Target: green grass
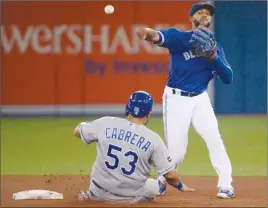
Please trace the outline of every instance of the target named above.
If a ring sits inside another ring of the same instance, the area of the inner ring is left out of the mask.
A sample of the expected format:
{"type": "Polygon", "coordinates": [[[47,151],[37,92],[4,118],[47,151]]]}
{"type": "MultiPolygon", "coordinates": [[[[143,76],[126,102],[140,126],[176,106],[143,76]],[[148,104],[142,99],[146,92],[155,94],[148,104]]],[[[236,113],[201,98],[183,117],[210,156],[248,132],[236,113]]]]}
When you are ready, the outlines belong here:
{"type": "MultiPolygon", "coordinates": [[[[1,119],[1,174],[6,175],[23,175],[60,174],[81,174],[81,169],[85,175],[89,173],[96,156],[96,151],[95,144],[87,145],[72,135],[74,127],[81,121],[85,120],[85,118],[56,118],[52,119],[1,119]]],[[[248,117],[218,117],[220,130],[232,163],[234,176],[266,176],[267,162],[266,117],[248,117]]],[[[180,175],[216,175],[210,161],[204,141],[191,129],[190,131],[188,149],[186,157],[183,163],[179,168],[180,175]]],[[[154,130],[163,137],[163,126],[162,119],[158,118],[153,118],[149,124],[148,127],[154,130]]]]}

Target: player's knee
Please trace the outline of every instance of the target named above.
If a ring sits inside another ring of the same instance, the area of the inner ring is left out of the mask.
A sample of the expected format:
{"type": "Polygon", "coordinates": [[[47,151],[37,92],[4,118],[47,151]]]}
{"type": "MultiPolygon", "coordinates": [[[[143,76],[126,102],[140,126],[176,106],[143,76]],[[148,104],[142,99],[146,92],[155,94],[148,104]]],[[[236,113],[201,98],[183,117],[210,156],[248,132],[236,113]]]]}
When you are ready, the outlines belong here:
{"type": "Polygon", "coordinates": [[[218,125],[214,124],[215,125],[208,126],[207,128],[197,129],[196,130],[200,136],[204,138],[211,137],[219,137],[220,135],[220,134],[219,130],[218,125]]]}
{"type": "Polygon", "coordinates": [[[144,186],[145,190],[146,190],[146,194],[148,198],[153,198],[158,194],[159,190],[159,186],[157,180],[150,178],[148,178],[144,186]]]}

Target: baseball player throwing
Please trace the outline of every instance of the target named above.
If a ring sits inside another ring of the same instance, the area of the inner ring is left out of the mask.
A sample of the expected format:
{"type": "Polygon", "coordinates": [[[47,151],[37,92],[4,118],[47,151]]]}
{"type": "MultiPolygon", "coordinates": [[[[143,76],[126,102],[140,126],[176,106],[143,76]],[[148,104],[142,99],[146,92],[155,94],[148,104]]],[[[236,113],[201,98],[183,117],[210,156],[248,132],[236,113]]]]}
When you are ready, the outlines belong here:
{"type": "Polygon", "coordinates": [[[188,31],[183,31],[172,28],[157,31],[149,28],[141,28],[137,31],[137,35],[140,39],[152,42],[157,45],[168,49],[170,54],[170,70],[163,96],[163,114],[166,144],[169,150],[170,155],[176,165],[181,164],[185,156],[188,142],[188,132],[191,123],[197,132],[205,141],[208,149],[211,162],[219,177],[217,186],[218,190],[217,196],[221,198],[230,198],[234,197],[234,189],[232,186],[232,167],[219,131],[217,120],[208,95],[206,91],[210,80],[217,76],[226,84],[230,84],[233,79],[233,72],[225,57],[224,51],[221,45],[216,40],[209,28],[214,11],[214,7],[206,3],[202,2],[193,5],[190,11],[190,16],[192,24],[192,30],[188,31]]]}
{"type": "Polygon", "coordinates": [[[175,167],[169,155],[168,150],[159,135],[144,126],[148,123],[153,104],[153,99],[148,93],[141,91],[137,91],[130,96],[126,109],[126,113],[127,119],[112,117],[103,117],[90,122],[83,122],[76,127],[74,131],[74,135],[82,139],[87,144],[97,141],[97,158],[92,169],[90,185],[88,192],[79,192],[79,199],[87,199],[111,202],[132,203],[153,200],[156,195],[163,194],[165,190],[165,186],[166,182],[181,191],[195,191],[181,182],[176,172],[175,167]],[[153,164],[160,177],[158,180],[148,178],[153,164]]]}

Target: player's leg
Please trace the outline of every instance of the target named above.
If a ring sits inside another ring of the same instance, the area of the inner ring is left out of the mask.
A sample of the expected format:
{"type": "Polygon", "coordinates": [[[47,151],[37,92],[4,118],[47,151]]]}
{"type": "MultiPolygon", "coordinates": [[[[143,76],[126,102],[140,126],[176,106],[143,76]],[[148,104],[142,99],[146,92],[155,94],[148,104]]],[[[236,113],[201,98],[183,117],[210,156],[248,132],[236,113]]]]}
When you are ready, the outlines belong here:
{"type": "Polygon", "coordinates": [[[96,201],[107,201],[107,199],[106,199],[101,195],[103,195],[101,190],[96,189],[95,185],[94,187],[91,181],[90,183],[90,186],[88,190],[86,191],[80,191],[77,193],[77,197],[78,201],[89,201],[87,200],[96,201]],[[92,192],[93,190],[94,192],[94,193],[92,192]]]}
{"type": "Polygon", "coordinates": [[[104,201],[100,198],[99,198],[93,193],[89,190],[85,191],[87,192],[81,191],[80,190],[77,194],[77,197],[78,201],[89,201],[87,200],[96,201],[104,201]]]}
{"type": "Polygon", "coordinates": [[[166,86],[163,98],[163,116],[165,136],[165,141],[169,151],[169,153],[174,163],[177,165],[181,164],[185,156],[187,148],[188,142],[188,134],[194,106],[193,98],[189,97],[180,96],[179,94],[173,94],[172,89],[167,87],[166,86]]]}
{"type": "Polygon", "coordinates": [[[148,178],[144,185],[139,191],[138,195],[134,200],[133,198],[132,203],[135,203],[145,201],[150,201],[154,199],[159,193],[159,185],[157,180],[152,178],[148,178]]]}
{"type": "Polygon", "coordinates": [[[192,122],[193,126],[196,131],[205,141],[208,149],[211,162],[219,177],[218,183],[218,187],[223,194],[218,195],[223,198],[230,198],[234,196],[234,191],[232,185],[231,186],[232,180],[232,168],[231,163],[229,158],[224,144],[221,137],[218,127],[218,122],[211,104],[208,94],[205,92],[195,98],[196,102],[196,106],[193,115],[192,122]]]}
{"type": "Polygon", "coordinates": [[[85,201],[89,200],[94,201],[98,201],[110,203],[115,204],[113,203],[130,204],[137,203],[139,202],[150,201],[154,200],[154,198],[159,192],[159,186],[157,182],[157,180],[148,178],[143,187],[139,190],[137,196],[133,197],[133,196],[128,197],[126,196],[119,196],[103,190],[99,188],[91,181],[89,189],[85,192],[81,191],[77,193],[77,199],[80,201],[85,201]]]}
{"type": "Polygon", "coordinates": [[[79,192],[77,197],[79,201],[91,200],[92,201],[98,201],[110,203],[114,204],[115,203],[122,203],[124,204],[133,203],[134,200],[135,202],[136,197],[130,196],[121,196],[111,193],[106,190],[105,190],[98,185],[95,184],[97,183],[92,182],[92,178],[90,184],[90,185],[88,190],[85,192],[81,191],[79,192]]]}

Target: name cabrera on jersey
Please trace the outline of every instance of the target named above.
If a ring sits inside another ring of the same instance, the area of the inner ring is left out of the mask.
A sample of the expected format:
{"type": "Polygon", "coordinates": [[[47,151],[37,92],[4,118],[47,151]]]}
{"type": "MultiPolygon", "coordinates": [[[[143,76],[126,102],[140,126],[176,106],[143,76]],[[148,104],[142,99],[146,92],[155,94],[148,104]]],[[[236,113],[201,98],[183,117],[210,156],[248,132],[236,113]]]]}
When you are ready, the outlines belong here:
{"type": "Polygon", "coordinates": [[[106,128],[105,131],[106,135],[106,139],[117,139],[123,141],[140,148],[142,150],[146,152],[150,146],[151,145],[151,141],[146,140],[144,137],[137,134],[131,131],[120,128],[106,128]]]}
{"type": "Polygon", "coordinates": [[[125,119],[114,117],[103,117],[91,122],[85,123],[80,126],[80,134],[83,141],[87,144],[93,142],[97,142],[97,158],[92,169],[91,176],[99,185],[106,188],[109,192],[124,196],[135,196],[140,188],[142,187],[151,171],[151,166],[154,165],[157,172],[160,175],[164,174],[174,168],[174,164],[172,162],[166,147],[160,136],[143,125],[137,125],[125,119]]]}
{"type": "MultiPolygon", "coordinates": [[[[193,91],[201,93],[207,89],[209,81],[215,77],[215,69],[213,68],[213,64],[195,55],[195,53],[190,49],[189,44],[190,39],[194,31],[181,31],[174,28],[170,28],[165,30],[160,30],[158,31],[160,38],[159,42],[155,42],[155,44],[161,47],[168,48],[170,55],[170,70],[168,78],[167,86],[187,91],[193,91]]],[[[224,51],[221,45],[217,41],[217,48],[218,54],[223,61],[227,63],[225,56],[224,51]]]]}

